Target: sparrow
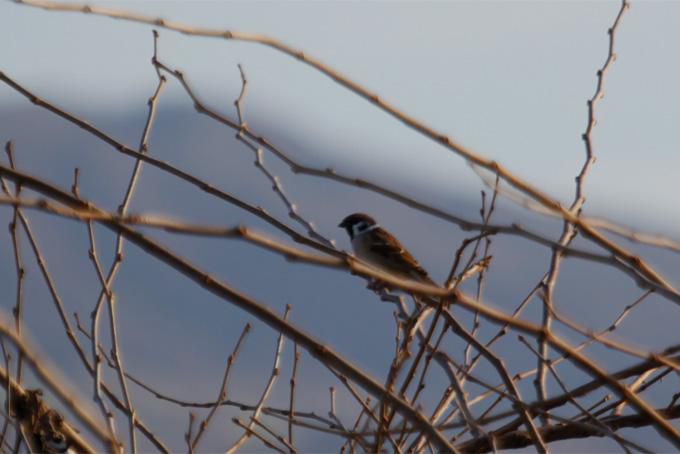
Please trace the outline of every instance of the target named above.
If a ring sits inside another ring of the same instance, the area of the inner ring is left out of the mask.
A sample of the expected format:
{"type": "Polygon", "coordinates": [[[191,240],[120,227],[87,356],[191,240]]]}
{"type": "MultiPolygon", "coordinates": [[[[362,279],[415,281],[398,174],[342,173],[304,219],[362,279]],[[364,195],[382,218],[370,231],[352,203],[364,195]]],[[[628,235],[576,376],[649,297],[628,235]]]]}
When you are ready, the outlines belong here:
{"type": "Polygon", "coordinates": [[[436,286],[425,270],[418,262],[391,233],[384,229],[369,215],[362,213],[354,213],[344,218],[338,226],[346,230],[350,238],[355,255],[360,259],[381,270],[401,277],[436,286]]]}

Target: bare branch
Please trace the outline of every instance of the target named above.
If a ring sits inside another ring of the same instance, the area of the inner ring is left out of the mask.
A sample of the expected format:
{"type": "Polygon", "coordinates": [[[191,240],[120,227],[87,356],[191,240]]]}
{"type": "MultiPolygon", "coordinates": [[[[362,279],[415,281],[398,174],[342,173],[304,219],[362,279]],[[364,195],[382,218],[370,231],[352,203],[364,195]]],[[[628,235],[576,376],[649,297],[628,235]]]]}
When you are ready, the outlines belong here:
{"type": "Polygon", "coordinates": [[[198,432],[190,445],[190,450],[191,452],[195,451],[203,435],[207,429],[212,419],[220,406],[220,402],[227,398],[228,394],[228,382],[230,373],[233,365],[236,359],[241,346],[246,336],[250,331],[251,327],[250,323],[246,324],[237,341],[232,352],[228,357],[225,371],[217,398],[209,413],[205,419],[200,423],[198,432]]]}
{"type": "MultiPolygon", "coordinates": [[[[226,452],[230,454],[238,451],[248,440],[253,432],[251,430],[255,424],[254,421],[258,419],[269,396],[280,373],[279,364],[283,346],[283,332],[280,332],[276,346],[274,357],[274,361],[269,379],[261,396],[251,417],[251,421],[248,425],[248,429],[226,452]]],[[[287,304],[282,321],[286,322],[291,308],[287,304]]]]}

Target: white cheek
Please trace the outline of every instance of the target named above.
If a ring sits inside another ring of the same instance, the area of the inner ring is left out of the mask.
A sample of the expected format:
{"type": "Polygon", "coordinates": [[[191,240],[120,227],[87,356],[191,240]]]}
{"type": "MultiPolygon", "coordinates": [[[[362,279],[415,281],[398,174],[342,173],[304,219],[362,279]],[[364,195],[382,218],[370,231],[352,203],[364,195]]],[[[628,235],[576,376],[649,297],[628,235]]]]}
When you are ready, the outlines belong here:
{"type": "Polygon", "coordinates": [[[360,258],[366,260],[366,256],[370,256],[370,251],[366,246],[366,242],[359,238],[354,238],[351,242],[355,255],[360,258]]]}

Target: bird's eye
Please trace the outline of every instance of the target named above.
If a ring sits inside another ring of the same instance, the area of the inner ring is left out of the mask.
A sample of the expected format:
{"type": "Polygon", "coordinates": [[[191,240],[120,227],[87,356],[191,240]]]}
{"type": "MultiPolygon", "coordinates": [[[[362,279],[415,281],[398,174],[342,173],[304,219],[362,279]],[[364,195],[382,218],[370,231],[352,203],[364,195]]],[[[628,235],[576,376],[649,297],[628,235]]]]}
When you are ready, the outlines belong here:
{"type": "Polygon", "coordinates": [[[355,233],[359,233],[363,232],[369,228],[369,224],[366,222],[364,221],[363,221],[356,223],[354,227],[354,231],[355,233]]]}

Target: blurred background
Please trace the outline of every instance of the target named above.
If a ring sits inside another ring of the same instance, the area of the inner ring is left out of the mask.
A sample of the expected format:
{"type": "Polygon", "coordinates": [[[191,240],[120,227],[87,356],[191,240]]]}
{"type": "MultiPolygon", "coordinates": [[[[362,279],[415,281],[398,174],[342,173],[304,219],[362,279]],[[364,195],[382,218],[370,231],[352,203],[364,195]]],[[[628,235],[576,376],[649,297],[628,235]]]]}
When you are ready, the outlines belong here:
{"type": "MultiPolygon", "coordinates": [[[[455,2],[148,2],[93,2],[198,26],[264,34],[303,50],[346,75],[409,114],[506,167],[568,205],[573,198],[574,180],[585,158],[582,134],[587,126],[587,103],[596,88],[596,73],[608,54],[608,30],[618,11],[620,2],[547,2],[531,1],[455,2]]],[[[237,65],[241,63],[250,84],[243,111],[248,125],[301,163],[367,179],[467,219],[479,220],[481,180],[461,158],[424,138],[306,65],[258,44],[186,36],[160,28],[159,58],[170,67],[181,69],[204,103],[232,118],[241,83],[237,65]]],[[[605,217],[643,231],[677,238],[678,210],[680,63],[673,57],[680,42],[680,2],[633,2],[616,35],[617,59],[607,75],[604,98],[598,106],[594,142],[597,161],[587,180],[585,214],[605,217]]],[[[157,78],[150,61],[153,52],[152,27],[83,14],[50,12],[0,1],[0,70],[39,96],[83,118],[132,148],[137,147],[157,78]]],[[[116,283],[123,356],[129,371],[169,394],[206,402],[216,397],[227,357],[244,323],[253,319],[191,283],[133,246],[126,246],[125,259],[116,283]]],[[[281,257],[233,240],[192,238],[153,231],[153,236],[218,277],[282,313],[286,304],[292,304],[291,320],[382,380],[387,372],[394,340],[393,309],[364,288],[365,282],[346,273],[285,262],[281,257]]],[[[80,194],[113,211],[123,196],[134,161],[51,113],[34,106],[7,85],[0,85],[0,141],[13,140],[19,167],[67,189],[72,184],[74,166],[81,169],[80,194]]],[[[150,153],[286,220],[287,211],[255,165],[253,153],[234,139],[234,132],[195,112],[181,85],[169,77],[150,142],[150,153]]],[[[403,241],[439,283],[444,281],[459,242],[471,233],[375,194],[314,177],[295,175],[280,161],[265,152],[265,159],[303,215],[346,250],[350,244],[336,225],[347,213],[369,212],[403,241]]],[[[86,321],[100,290],[89,257],[85,225],[30,211],[30,219],[67,309],[86,321]]],[[[559,311],[593,329],[604,328],[641,293],[632,280],[613,268],[572,259],[565,261],[555,296],[559,311]]],[[[146,165],[129,212],[159,214],[210,225],[244,224],[286,240],[266,224],[146,165]]],[[[550,251],[524,239],[495,237],[484,302],[510,312],[549,268],[550,251]]],[[[87,397],[89,380],[68,344],[33,258],[26,247],[26,324],[38,349],[87,397]]],[[[256,321],[232,376],[231,397],[254,404],[268,376],[277,334],[256,321]]],[[[652,296],[617,332],[621,339],[643,349],[659,349],[677,340],[678,312],[674,304],[652,296]]],[[[169,445],[183,450],[188,411],[162,402],[133,385],[133,399],[142,416],[169,445]]],[[[331,374],[305,354],[300,367],[299,406],[325,412],[331,374]]],[[[524,210],[502,196],[493,219],[500,223],[519,222],[558,239],[562,223],[524,210]]],[[[14,303],[15,271],[9,234],[0,234],[0,288],[10,289],[4,307],[8,311],[14,303]]],[[[676,254],[624,242],[678,285],[676,254]]],[[[496,350],[508,359],[512,374],[535,366],[536,361],[511,335],[496,350]]],[[[213,451],[240,434],[228,421],[235,412],[225,409],[212,430],[202,446],[213,451]]],[[[282,374],[270,404],[285,406],[293,345],[285,345],[282,374]]],[[[114,235],[97,227],[98,245],[106,267],[112,260],[114,235]]],[[[557,450],[608,449],[610,440],[555,443],[557,450]]],[[[329,446],[327,437],[299,434],[300,448],[319,451],[329,446]]],[[[594,347],[588,354],[616,368],[631,360],[594,347]]],[[[653,436],[652,449],[669,449],[652,430],[640,430],[634,437],[653,436]]],[[[356,409],[349,396],[339,394],[340,414],[349,415],[356,409]]],[[[580,371],[564,369],[574,385],[588,379],[580,371]]],[[[540,321],[540,305],[534,302],[525,319],[540,321]]],[[[0,225],[8,225],[13,210],[0,206],[0,225]]],[[[529,379],[521,389],[532,397],[533,389],[529,379]]],[[[575,343],[580,339],[569,332],[559,332],[575,343]]],[[[577,246],[597,250],[579,239],[577,246]]]]}

